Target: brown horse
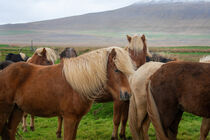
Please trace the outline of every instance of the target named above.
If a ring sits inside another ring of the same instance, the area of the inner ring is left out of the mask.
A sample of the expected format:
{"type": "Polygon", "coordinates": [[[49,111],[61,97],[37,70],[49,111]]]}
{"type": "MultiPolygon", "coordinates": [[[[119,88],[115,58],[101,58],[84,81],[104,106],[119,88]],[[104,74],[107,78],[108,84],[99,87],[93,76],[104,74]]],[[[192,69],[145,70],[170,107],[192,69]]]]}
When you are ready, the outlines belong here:
{"type": "Polygon", "coordinates": [[[131,90],[129,85],[128,78],[134,71],[132,63],[128,54],[125,50],[117,47],[112,47],[110,48],[100,49],[80,56],[75,58],[68,58],[64,59],[63,63],[47,66],[42,66],[21,62],[8,66],[7,68],[0,72],[0,133],[3,140],[15,139],[15,135],[16,129],[23,115],[23,111],[36,116],[46,117],[61,116],[64,118],[64,139],[72,140],[75,139],[77,128],[81,119],[89,110],[95,98],[101,96],[104,94],[111,93],[114,99],[128,100],[131,95],[131,90]]]}
{"type": "MultiPolygon", "coordinates": [[[[130,101],[125,102],[120,100],[119,98],[115,98],[110,94],[105,94],[105,95],[101,97],[96,99],[95,102],[101,103],[105,102],[114,101],[113,112],[114,112],[113,117],[113,121],[114,125],[112,135],[112,140],[117,140],[118,138],[118,129],[121,121],[121,126],[120,135],[119,133],[120,138],[126,140],[125,132],[127,120],[128,120],[129,102],[130,101]]],[[[137,68],[144,64],[146,60],[146,56],[150,54],[147,47],[146,43],[146,39],[144,35],[141,36],[135,35],[132,37],[131,37],[127,35],[127,39],[129,43],[128,47],[125,48],[125,50],[129,52],[130,57],[137,68]]]]}
{"type": "Polygon", "coordinates": [[[162,140],[171,140],[176,139],[177,134],[178,130],[178,125],[181,119],[183,112],[187,112],[203,117],[210,118],[210,109],[209,111],[210,105],[210,64],[206,63],[190,62],[169,62],[156,71],[150,78],[148,85],[147,101],[148,105],[147,107],[149,116],[155,128],[158,138],[162,140]]]}
{"type": "MultiPolygon", "coordinates": [[[[39,65],[50,65],[54,64],[57,59],[56,53],[55,53],[53,49],[47,48],[40,48],[36,50],[31,58],[29,58],[27,62],[30,63],[36,64],[39,65]]],[[[28,131],[27,130],[27,124],[26,120],[27,116],[27,113],[24,113],[22,121],[23,121],[22,127],[24,132],[28,131]]],[[[30,128],[33,132],[35,128],[34,125],[34,117],[35,116],[31,115],[30,126],[30,128]]]]}
{"type": "MultiPolygon", "coordinates": [[[[203,118],[202,123],[200,130],[200,140],[205,140],[210,130],[210,118],[203,118]]],[[[200,59],[199,62],[208,63],[210,63],[210,56],[208,56],[210,55],[206,56],[200,59]]]]}

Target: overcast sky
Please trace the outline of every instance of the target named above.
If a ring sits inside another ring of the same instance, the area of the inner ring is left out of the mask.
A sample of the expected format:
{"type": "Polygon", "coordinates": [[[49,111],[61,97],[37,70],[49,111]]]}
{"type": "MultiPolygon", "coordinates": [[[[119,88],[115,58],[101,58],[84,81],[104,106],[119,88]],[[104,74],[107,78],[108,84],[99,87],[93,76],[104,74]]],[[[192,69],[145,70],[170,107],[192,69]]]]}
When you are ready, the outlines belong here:
{"type": "MultiPolygon", "coordinates": [[[[70,16],[83,14],[92,12],[96,12],[109,10],[116,9],[122,7],[141,1],[145,2],[146,1],[152,1],[150,0],[0,0],[0,24],[15,23],[20,23],[45,20],[57,18],[70,16]]],[[[193,1],[191,0],[186,0],[189,1],[193,1]]],[[[154,1],[158,1],[160,0],[156,0],[154,1]]],[[[176,0],[179,1],[181,0],[176,0]]]]}

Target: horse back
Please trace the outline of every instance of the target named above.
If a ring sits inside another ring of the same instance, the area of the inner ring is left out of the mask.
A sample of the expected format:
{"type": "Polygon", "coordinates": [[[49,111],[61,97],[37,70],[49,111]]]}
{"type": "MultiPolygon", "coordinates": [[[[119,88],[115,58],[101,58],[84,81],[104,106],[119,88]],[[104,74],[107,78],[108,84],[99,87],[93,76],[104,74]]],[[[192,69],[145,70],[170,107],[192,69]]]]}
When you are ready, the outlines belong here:
{"type": "Polygon", "coordinates": [[[187,62],[171,62],[164,65],[157,71],[151,77],[151,87],[152,93],[157,104],[160,108],[164,109],[172,107],[180,110],[192,113],[199,116],[206,117],[210,117],[210,110],[209,112],[210,104],[210,64],[205,63],[187,62]]]}

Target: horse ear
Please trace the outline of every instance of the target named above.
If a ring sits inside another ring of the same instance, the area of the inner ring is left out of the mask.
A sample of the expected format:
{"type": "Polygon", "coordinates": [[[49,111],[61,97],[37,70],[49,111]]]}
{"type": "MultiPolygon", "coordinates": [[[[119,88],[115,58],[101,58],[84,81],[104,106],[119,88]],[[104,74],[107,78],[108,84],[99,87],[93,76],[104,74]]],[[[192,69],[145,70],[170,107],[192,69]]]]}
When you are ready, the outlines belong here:
{"type": "Polygon", "coordinates": [[[127,34],[127,39],[130,44],[132,38],[128,35],[127,34]]]}
{"type": "Polygon", "coordinates": [[[44,47],[41,53],[42,56],[46,56],[46,49],[44,47]]]}
{"type": "Polygon", "coordinates": [[[116,52],[114,48],[113,48],[110,54],[109,55],[113,60],[116,56],[116,52]]]}
{"type": "Polygon", "coordinates": [[[146,39],[144,33],[141,37],[141,38],[144,43],[146,39]]]}

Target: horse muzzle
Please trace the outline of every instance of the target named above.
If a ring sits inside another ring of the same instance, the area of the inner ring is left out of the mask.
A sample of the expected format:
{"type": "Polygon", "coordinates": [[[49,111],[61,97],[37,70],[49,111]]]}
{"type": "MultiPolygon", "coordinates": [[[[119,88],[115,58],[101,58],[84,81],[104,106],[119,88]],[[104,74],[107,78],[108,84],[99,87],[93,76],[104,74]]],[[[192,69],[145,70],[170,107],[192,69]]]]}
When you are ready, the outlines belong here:
{"type": "Polygon", "coordinates": [[[123,101],[128,101],[130,99],[131,95],[132,94],[130,94],[126,91],[124,92],[120,91],[120,100],[123,101]]]}

